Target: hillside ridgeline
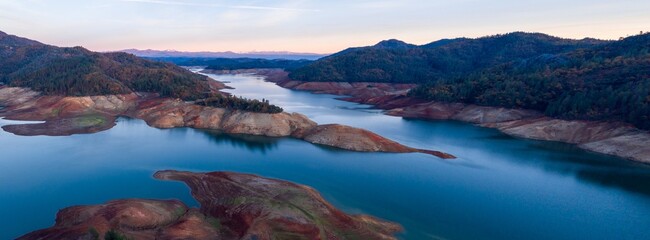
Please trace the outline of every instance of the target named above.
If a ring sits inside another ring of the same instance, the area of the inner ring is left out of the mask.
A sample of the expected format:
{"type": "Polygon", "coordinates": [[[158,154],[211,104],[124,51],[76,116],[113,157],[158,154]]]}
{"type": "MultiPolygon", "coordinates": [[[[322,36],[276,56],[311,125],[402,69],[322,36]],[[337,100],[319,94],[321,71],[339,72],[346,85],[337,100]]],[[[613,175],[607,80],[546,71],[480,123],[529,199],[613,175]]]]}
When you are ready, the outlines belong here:
{"type": "Polygon", "coordinates": [[[87,96],[128,94],[138,92],[153,92],[165,97],[179,98],[189,100],[204,98],[208,94],[213,93],[220,87],[213,85],[218,83],[174,65],[142,59],[128,53],[102,53],[92,52],[81,47],[64,48],[52,46],[0,32],[0,82],[10,86],[19,87],[27,87],[47,95],[87,96]]]}
{"type": "Polygon", "coordinates": [[[580,49],[598,46],[608,42],[592,39],[575,40],[559,38],[537,33],[529,33],[517,32],[503,35],[498,35],[474,39],[463,38],[453,39],[445,39],[419,46],[408,44],[395,39],[383,41],[374,46],[354,48],[350,48],[335,54],[320,59],[304,67],[293,70],[290,75],[292,79],[304,81],[333,82],[376,82],[399,83],[424,83],[437,80],[455,77],[483,70],[499,64],[536,57],[545,54],[558,54],[580,49]]]}

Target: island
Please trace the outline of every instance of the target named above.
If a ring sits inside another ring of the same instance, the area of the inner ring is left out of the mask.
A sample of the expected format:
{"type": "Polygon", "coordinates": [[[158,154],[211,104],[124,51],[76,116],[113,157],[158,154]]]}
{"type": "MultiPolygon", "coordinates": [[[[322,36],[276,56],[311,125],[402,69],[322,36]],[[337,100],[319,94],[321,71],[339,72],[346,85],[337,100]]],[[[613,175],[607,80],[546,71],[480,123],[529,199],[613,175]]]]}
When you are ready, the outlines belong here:
{"type": "Polygon", "coordinates": [[[75,206],[62,209],[57,213],[55,226],[32,232],[18,238],[20,240],[51,239],[258,239],[262,240],[277,239],[396,239],[395,234],[402,231],[402,227],[397,224],[366,215],[350,215],[339,210],[323,199],[317,191],[310,187],[285,181],[248,174],[225,172],[195,173],[168,170],[156,172],[154,177],[163,180],[181,181],[190,187],[192,195],[200,204],[200,208],[191,208],[177,200],[127,199],[110,201],[104,204],[87,206],[75,206]]]}

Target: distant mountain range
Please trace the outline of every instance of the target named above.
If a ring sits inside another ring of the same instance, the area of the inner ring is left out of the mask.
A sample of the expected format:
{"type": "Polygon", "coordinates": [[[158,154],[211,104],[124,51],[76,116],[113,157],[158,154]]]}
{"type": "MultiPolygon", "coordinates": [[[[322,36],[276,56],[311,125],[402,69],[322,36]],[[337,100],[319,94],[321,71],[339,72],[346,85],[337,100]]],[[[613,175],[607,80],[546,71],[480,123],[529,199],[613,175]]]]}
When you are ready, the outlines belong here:
{"type": "Polygon", "coordinates": [[[304,53],[298,53],[282,51],[254,52],[238,53],[228,51],[226,52],[209,52],[205,51],[199,52],[187,52],[171,50],[153,50],[149,49],[145,50],[131,49],[126,49],[118,52],[126,52],[140,57],[153,58],[247,58],[270,59],[302,60],[315,60],[328,55],[326,54],[304,53]]]}

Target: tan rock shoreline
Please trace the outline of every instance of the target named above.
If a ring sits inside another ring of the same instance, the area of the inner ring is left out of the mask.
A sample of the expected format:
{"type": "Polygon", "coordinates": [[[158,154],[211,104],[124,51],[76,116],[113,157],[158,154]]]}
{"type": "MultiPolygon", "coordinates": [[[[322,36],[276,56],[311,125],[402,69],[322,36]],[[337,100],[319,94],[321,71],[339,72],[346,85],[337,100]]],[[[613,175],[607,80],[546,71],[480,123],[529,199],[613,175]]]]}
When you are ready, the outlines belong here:
{"type": "Polygon", "coordinates": [[[10,120],[46,121],[42,123],[13,125],[6,125],[1,127],[6,131],[19,135],[31,136],[36,135],[62,136],[66,135],[104,131],[113,127],[118,116],[127,116],[144,120],[148,125],[158,128],[168,128],[185,127],[220,130],[226,133],[258,135],[273,137],[293,137],[312,143],[330,146],[353,151],[372,152],[407,153],[419,152],[447,159],[456,157],[449,154],[435,151],[411,148],[387,139],[366,130],[340,125],[333,127],[322,127],[302,114],[285,112],[274,114],[248,112],[201,106],[177,99],[161,98],[151,94],[135,94],[79,97],[43,96],[28,89],[4,87],[0,89],[0,105],[7,107],[0,111],[0,116],[10,120]],[[348,132],[361,133],[343,138],[336,137],[348,132]],[[318,132],[311,130],[320,127],[318,132]]]}
{"type": "Polygon", "coordinates": [[[319,82],[302,82],[289,79],[286,72],[276,69],[252,69],[241,71],[233,71],[229,73],[239,73],[256,74],[266,76],[268,81],[273,82],[284,88],[345,96],[341,100],[373,105],[377,108],[386,110],[385,114],[395,116],[433,120],[456,120],[476,124],[484,127],[495,128],[511,136],[537,140],[554,141],[576,144],[580,148],[594,152],[616,156],[650,165],[650,132],[635,128],[629,124],[618,122],[586,121],[578,120],[563,120],[546,117],[541,113],[533,110],[515,109],[469,105],[458,103],[445,103],[425,101],[406,96],[409,86],[405,84],[365,83],[319,82]]]}

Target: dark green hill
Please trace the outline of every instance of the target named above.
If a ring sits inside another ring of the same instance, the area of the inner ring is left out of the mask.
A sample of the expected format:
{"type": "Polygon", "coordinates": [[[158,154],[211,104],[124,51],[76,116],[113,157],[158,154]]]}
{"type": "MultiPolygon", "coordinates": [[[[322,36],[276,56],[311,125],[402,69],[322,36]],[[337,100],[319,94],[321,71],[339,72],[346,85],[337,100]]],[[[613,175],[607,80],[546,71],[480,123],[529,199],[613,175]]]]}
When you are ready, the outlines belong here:
{"type": "Polygon", "coordinates": [[[650,34],[644,34],[617,41],[604,41],[592,39],[575,40],[558,38],[543,34],[515,32],[508,34],[472,39],[463,38],[442,40],[419,46],[410,45],[394,41],[374,46],[348,49],[295,70],[290,75],[292,79],[307,81],[359,81],[405,83],[417,83],[421,85],[411,91],[410,96],[439,101],[468,103],[482,105],[534,109],[545,112],[549,116],[568,119],[607,120],[624,121],[645,129],[650,129],[650,34]]]}
{"type": "Polygon", "coordinates": [[[581,49],[559,54],[545,54],[522,60],[514,60],[474,73],[459,77],[440,80],[423,85],[411,91],[412,96],[440,101],[472,103],[480,105],[535,109],[545,112],[549,116],[570,119],[609,120],[625,121],[645,129],[650,129],[650,34],[643,34],[622,40],[599,45],[586,49],[581,49]]]}
{"type": "Polygon", "coordinates": [[[28,87],[46,94],[55,94],[77,96],[116,94],[135,92],[155,92],[164,96],[181,98],[188,100],[202,98],[211,91],[207,78],[171,64],[145,60],[127,53],[98,53],[89,51],[81,47],[64,48],[47,45],[31,40],[10,35],[0,32],[0,81],[11,86],[28,87]]]}
{"type": "Polygon", "coordinates": [[[348,49],[333,55],[321,59],[301,68],[291,71],[290,77],[297,80],[310,81],[336,81],[357,82],[361,81],[401,83],[422,83],[442,79],[461,76],[473,72],[498,64],[535,57],[544,54],[555,54],[567,52],[582,48],[590,48],[606,42],[592,39],[576,40],[564,39],[537,33],[514,32],[509,34],[492,36],[475,39],[460,38],[456,39],[447,39],[420,46],[411,45],[397,40],[389,40],[381,42],[374,46],[348,49]]]}

